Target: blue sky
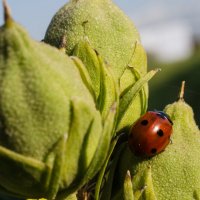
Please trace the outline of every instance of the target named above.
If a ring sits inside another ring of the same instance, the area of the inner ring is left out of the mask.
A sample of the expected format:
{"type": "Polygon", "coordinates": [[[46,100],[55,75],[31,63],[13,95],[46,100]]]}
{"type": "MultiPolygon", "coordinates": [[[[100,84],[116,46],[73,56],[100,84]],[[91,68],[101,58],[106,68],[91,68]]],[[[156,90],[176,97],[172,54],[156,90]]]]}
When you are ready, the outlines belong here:
{"type": "MultiPolygon", "coordinates": [[[[173,18],[184,14],[189,16],[188,21],[191,14],[196,15],[200,18],[200,0],[158,0],[122,0],[113,0],[118,4],[120,8],[124,10],[126,14],[130,16],[138,27],[139,28],[142,26],[154,23],[157,21],[173,18]]],[[[68,0],[53,0],[55,1],[45,0],[40,1],[38,0],[22,0],[18,1],[14,0],[7,0],[12,10],[12,14],[15,20],[24,26],[29,32],[34,39],[40,40],[43,36],[48,25],[52,17],[59,8],[65,4],[68,0]]],[[[2,6],[0,12],[0,24],[4,23],[3,22],[2,17],[2,6]]]]}
{"type": "MultiPolygon", "coordinates": [[[[187,40],[190,34],[194,34],[200,35],[200,0],[132,0],[113,0],[134,22],[141,34],[142,40],[147,49],[148,50],[152,50],[152,46],[156,46],[156,42],[158,42],[157,47],[157,52],[160,53],[159,46],[164,45],[160,43],[164,39],[160,38],[161,41],[158,41],[160,35],[166,30],[172,30],[171,33],[173,35],[177,35],[178,38],[185,38],[187,44],[184,46],[179,46],[179,49],[185,49],[189,48],[187,40]],[[178,37],[178,33],[183,35],[179,36],[178,37]],[[172,28],[176,28],[174,30],[174,34],[172,28]],[[185,31],[187,33],[182,33],[185,31]]],[[[12,11],[12,15],[15,20],[25,27],[32,37],[37,40],[41,40],[44,36],[46,30],[51,19],[58,9],[64,5],[69,0],[56,0],[52,1],[48,0],[18,0],[20,1],[12,0],[6,0],[10,6],[12,11]]],[[[2,6],[0,6],[0,24],[3,24],[3,13],[2,6]]],[[[166,40],[171,40],[171,36],[165,39],[167,44],[170,43],[166,40]]],[[[175,43],[177,39],[175,37],[173,39],[175,43]]],[[[170,53],[174,54],[173,52],[170,53]]]]}
{"type": "MultiPolygon", "coordinates": [[[[12,0],[7,0],[8,3],[11,8],[12,12],[12,15],[15,20],[25,27],[34,39],[41,40],[43,37],[49,23],[51,19],[57,10],[66,3],[66,0],[53,0],[55,1],[47,0],[40,0],[42,1],[36,0],[18,0],[20,1],[12,0]]],[[[0,17],[0,24],[4,23],[3,22],[2,12],[2,8],[1,6],[0,17]]]]}

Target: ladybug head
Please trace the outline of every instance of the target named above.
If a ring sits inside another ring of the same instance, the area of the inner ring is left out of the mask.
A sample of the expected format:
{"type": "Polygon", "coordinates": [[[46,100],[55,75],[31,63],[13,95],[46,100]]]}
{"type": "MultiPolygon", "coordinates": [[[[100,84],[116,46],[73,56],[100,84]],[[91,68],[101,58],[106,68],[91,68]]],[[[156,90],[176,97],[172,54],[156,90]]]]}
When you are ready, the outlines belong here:
{"type": "Polygon", "coordinates": [[[159,111],[155,110],[156,114],[160,117],[164,119],[167,119],[173,126],[173,124],[172,120],[171,120],[169,115],[162,111],[159,111]]]}

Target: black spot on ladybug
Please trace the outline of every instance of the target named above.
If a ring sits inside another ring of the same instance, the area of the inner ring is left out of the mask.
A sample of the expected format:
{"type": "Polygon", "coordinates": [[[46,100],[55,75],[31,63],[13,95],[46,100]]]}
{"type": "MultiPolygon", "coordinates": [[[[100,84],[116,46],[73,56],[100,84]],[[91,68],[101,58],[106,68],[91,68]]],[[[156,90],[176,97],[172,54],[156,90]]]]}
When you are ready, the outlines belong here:
{"type": "Polygon", "coordinates": [[[162,137],[164,134],[164,133],[160,128],[157,132],[158,136],[162,137]]]}
{"type": "Polygon", "coordinates": [[[156,150],[158,149],[154,148],[152,150],[151,148],[151,153],[154,154],[158,151],[156,150]]]}
{"type": "Polygon", "coordinates": [[[148,120],[145,120],[141,121],[141,124],[145,126],[148,124],[148,120]]]}

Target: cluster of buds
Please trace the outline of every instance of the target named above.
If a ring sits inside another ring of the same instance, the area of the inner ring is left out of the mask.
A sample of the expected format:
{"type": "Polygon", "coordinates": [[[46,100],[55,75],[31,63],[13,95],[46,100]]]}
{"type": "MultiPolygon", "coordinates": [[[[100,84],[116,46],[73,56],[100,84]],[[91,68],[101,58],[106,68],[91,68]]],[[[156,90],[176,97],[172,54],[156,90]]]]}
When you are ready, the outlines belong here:
{"type": "Polygon", "coordinates": [[[43,42],[33,41],[23,28],[12,19],[9,8],[4,0],[4,24],[0,29],[0,194],[16,198],[29,199],[78,199],[88,193],[92,184],[96,187],[91,190],[96,199],[139,199],[144,200],[161,199],[198,199],[200,195],[199,158],[198,151],[200,147],[199,130],[195,124],[192,110],[182,99],[175,103],[166,107],[166,111],[173,121],[174,125],[173,144],[164,152],[151,158],[146,159],[135,156],[129,149],[127,143],[116,142],[123,131],[128,135],[129,129],[136,120],[146,112],[148,99],[148,82],[159,70],[153,70],[147,73],[147,57],[140,40],[139,34],[131,20],[110,0],[72,0],[61,8],[54,16],[47,30],[43,42]],[[188,181],[193,182],[193,186],[188,185],[188,181]],[[102,181],[107,177],[107,181],[102,181]],[[112,184],[116,181],[117,185],[112,184]]]}

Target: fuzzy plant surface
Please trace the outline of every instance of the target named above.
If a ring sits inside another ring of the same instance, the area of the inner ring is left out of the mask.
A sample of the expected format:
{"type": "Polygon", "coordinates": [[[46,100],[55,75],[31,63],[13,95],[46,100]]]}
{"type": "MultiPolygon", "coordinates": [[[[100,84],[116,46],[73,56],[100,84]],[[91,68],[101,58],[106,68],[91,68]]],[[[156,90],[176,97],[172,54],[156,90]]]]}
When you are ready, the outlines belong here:
{"type": "MultiPolygon", "coordinates": [[[[15,198],[34,198],[63,199],[78,189],[96,174],[104,162],[109,146],[112,135],[115,112],[115,108],[112,108],[104,120],[97,109],[92,95],[89,89],[83,82],[80,70],[75,61],[70,58],[61,51],[46,44],[33,41],[20,25],[14,22],[10,14],[8,7],[4,0],[5,23],[0,29],[0,194],[13,196],[15,198]]],[[[80,60],[78,65],[83,65],[80,60]]]]}
{"type": "MultiPolygon", "coordinates": [[[[96,103],[101,109],[102,102],[109,107],[111,99],[114,98],[114,90],[111,88],[117,88],[118,95],[122,101],[119,100],[120,107],[124,107],[124,96],[129,97],[128,93],[137,81],[147,73],[147,60],[145,51],[141,44],[139,34],[131,20],[110,0],[70,0],[67,4],[62,7],[54,16],[47,30],[43,41],[57,47],[63,46],[62,42],[64,36],[66,41],[64,45],[66,53],[69,55],[76,55],[82,60],[89,74],[96,99],[96,103]],[[104,87],[102,90],[102,85],[105,85],[105,88],[109,89],[110,96],[102,100],[101,96],[104,94],[104,87]],[[104,67],[106,72],[102,74],[100,68],[104,67]],[[107,76],[102,76],[104,74],[107,76]],[[112,79],[114,79],[114,84],[112,79]]],[[[146,84],[138,94],[128,105],[125,110],[119,112],[119,116],[117,122],[117,131],[119,131],[130,126],[139,116],[145,112],[147,105],[148,92],[146,84]]],[[[106,113],[106,108],[102,111],[106,113]]]]}
{"type": "Polygon", "coordinates": [[[123,146],[119,157],[118,163],[115,167],[115,178],[112,183],[106,185],[111,188],[113,192],[110,199],[117,200],[125,199],[146,200],[200,200],[200,156],[199,152],[200,146],[200,131],[195,122],[192,108],[181,98],[180,100],[166,106],[165,111],[170,117],[173,122],[173,130],[172,143],[168,145],[165,151],[151,158],[144,159],[144,158],[134,156],[125,143],[123,146]]]}

